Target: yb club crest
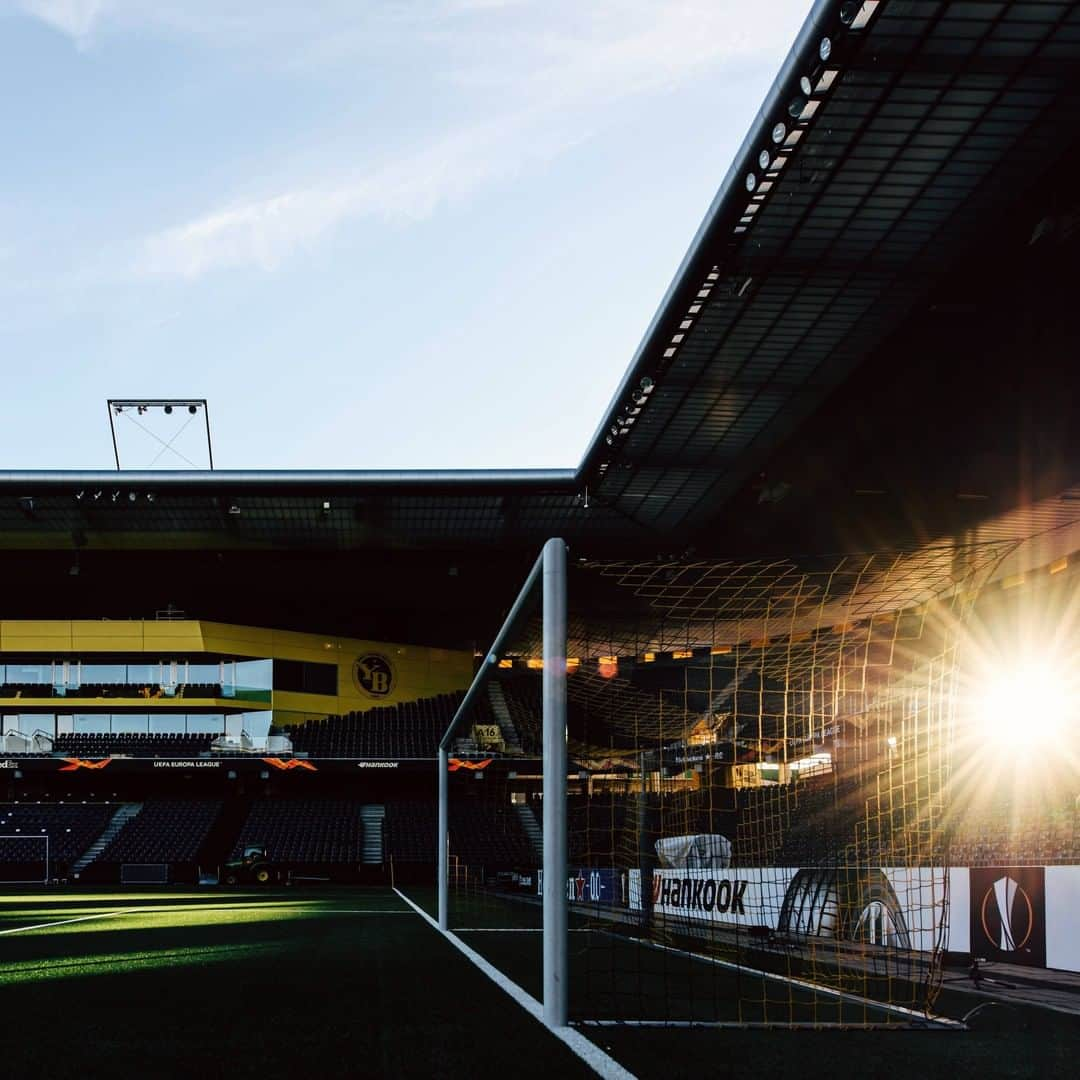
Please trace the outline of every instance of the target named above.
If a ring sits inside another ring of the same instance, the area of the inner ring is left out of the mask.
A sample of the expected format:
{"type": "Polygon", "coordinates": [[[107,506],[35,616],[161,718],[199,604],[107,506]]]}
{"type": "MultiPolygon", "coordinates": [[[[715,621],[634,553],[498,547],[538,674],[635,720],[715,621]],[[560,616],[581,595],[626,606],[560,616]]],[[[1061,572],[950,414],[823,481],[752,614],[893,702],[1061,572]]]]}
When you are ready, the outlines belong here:
{"type": "Polygon", "coordinates": [[[376,698],[383,698],[392,692],[394,681],[393,669],[388,659],[380,654],[371,653],[360,657],[354,664],[353,674],[356,685],[363,693],[376,698]]]}

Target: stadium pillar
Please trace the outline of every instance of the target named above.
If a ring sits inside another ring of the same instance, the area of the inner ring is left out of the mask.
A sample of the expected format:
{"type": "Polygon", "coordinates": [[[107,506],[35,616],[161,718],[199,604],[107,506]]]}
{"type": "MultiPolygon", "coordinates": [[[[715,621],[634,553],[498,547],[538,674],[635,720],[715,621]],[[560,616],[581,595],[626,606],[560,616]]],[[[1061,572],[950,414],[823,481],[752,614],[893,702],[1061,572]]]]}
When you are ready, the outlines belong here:
{"type": "Polygon", "coordinates": [[[448,750],[440,746],[437,765],[439,772],[438,783],[437,834],[437,868],[438,924],[441,931],[448,931],[448,750]]]}
{"type": "Polygon", "coordinates": [[[543,1021],[550,1027],[566,1027],[568,1015],[567,786],[566,724],[567,579],[566,547],[562,539],[550,539],[543,550],[543,844],[543,1021]]]}

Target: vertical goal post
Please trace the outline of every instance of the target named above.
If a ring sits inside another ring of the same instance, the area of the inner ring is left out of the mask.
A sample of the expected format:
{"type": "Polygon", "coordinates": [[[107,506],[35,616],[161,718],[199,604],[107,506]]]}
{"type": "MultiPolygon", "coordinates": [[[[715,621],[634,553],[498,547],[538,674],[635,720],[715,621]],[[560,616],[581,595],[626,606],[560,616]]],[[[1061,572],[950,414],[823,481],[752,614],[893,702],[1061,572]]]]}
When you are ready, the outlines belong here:
{"type": "Polygon", "coordinates": [[[563,539],[551,538],[545,544],[440,742],[438,753],[437,857],[438,925],[443,933],[449,935],[449,757],[453,742],[490,677],[520,620],[535,608],[539,593],[542,620],[543,662],[542,696],[543,820],[542,914],[543,922],[543,1020],[549,1028],[564,1028],[568,1022],[567,806],[566,697],[567,626],[567,548],[563,539]]]}

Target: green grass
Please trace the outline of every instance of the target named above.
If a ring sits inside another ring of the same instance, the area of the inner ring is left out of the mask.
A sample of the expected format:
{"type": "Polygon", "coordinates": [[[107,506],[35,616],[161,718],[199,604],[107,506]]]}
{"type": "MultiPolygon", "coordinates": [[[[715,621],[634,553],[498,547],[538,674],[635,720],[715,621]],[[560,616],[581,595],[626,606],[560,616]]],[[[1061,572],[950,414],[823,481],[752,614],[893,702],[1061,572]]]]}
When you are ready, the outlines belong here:
{"type": "Polygon", "coordinates": [[[83,921],[0,935],[0,996],[4,1075],[13,1077],[474,1076],[483,1062],[513,1062],[516,1076],[589,1075],[577,1058],[510,1002],[502,992],[387,889],[353,889],[340,891],[79,893],[5,893],[0,899],[0,931],[79,918],[83,921]]]}
{"type": "MultiPolygon", "coordinates": [[[[389,890],[357,888],[259,891],[6,891],[0,895],[0,1016],[3,1075],[14,1077],[293,1077],[297,1076],[570,1077],[590,1075],[582,1064],[389,890]]],[[[638,1076],[662,1078],[716,1076],[878,1077],[1072,1077],[1080,1060],[1080,1019],[1035,1009],[988,1009],[973,1032],[879,1032],[592,1028],[589,1035],[638,1076]]],[[[735,1017],[738,999],[752,999],[759,986],[696,961],[633,947],[604,935],[572,933],[572,1012],[735,1017]]],[[[537,933],[463,933],[461,937],[534,996],[539,996],[541,938],[537,933]]],[[[538,910],[521,904],[501,912],[482,900],[454,910],[456,925],[536,928],[538,910]]],[[[981,999],[949,991],[938,1002],[945,1015],[962,1016],[981,999]]],[[[409,893],[430,912],[434,905],[429,890],[409,893]]]]}

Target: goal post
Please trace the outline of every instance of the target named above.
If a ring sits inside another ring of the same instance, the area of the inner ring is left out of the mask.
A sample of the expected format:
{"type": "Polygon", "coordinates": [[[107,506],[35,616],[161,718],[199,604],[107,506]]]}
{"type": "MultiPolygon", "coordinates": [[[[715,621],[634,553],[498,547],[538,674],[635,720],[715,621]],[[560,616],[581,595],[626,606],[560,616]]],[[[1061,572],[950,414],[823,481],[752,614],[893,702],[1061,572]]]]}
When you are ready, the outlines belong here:
{"type": "Polygon", "coordinates": [[[542,556],[542,707],[543,791],[543,991],[544,1021],[550,1027],[561,1027],[567,1024],[569,981],[568,958],[568,900],[565,885],[567,877],[567,774],[566,720],[567,712],[567,601],[566,546],[560,539],[546,543],[542,556]]]}
{"type": "Polygon", "coordinates": [[[6,885],[29,884],[48,884],[50,864],[50,839],[48,834],[0,834],[0,884],[6,885]]]}
{"type": "Polygon", "coordinates": [[[684,1027],[860,1027],[949,1026],[934,1011],[950,940],[950,841],[958,783],[952,765],[965,627],[975,597],[1006,549],[1003,545],[952,545],[915,551],[748,561],[568,559],[564,541],[545,543],[440,743],[437,814],[426,828],[436,833],[438,925],[530,996],[551,1028],[624,1025],[684,1027]]]}
{"type": "MultiPolygon", "coordinates": [[[[503,727],[497,714],[492,717],[486,695],[492,673],[502,661],[504,652],[518,642],[539,611],[542,667],[540,760],[543,798],[542,853],[537,880],[541,888],[542,925],[505,927],[506,932],[537,929],[542,935],[542,1003],[544,1023],[556,1029],[567,1025],[569,984],[567,934],[568,902],[565,889],[567,861],[566,748],[567,564],[565,541],[552,537],[545,544],[439,744],[436,864],[438,926],[445,933],[452,933],[450,913],[451,878],[456,886],[476,887],[478,879],[463,875],[456,861],[452,869],[450,775],[454,770],[482,778],[480,771],[497,756],[505,760],[526,759],[524,748],[504,745],[499,751],[493,745],[468,747],[478,719],[497,721],[492,727],[503,727]],[[456,742],[473,751],[472,759],[462,759],[454,754],[456,742]]],[[[482,895],[478,893],[470,911],[482,910],[482,895]]],[[[504,728],[495,743],[506,737],[504,728]]]]}

